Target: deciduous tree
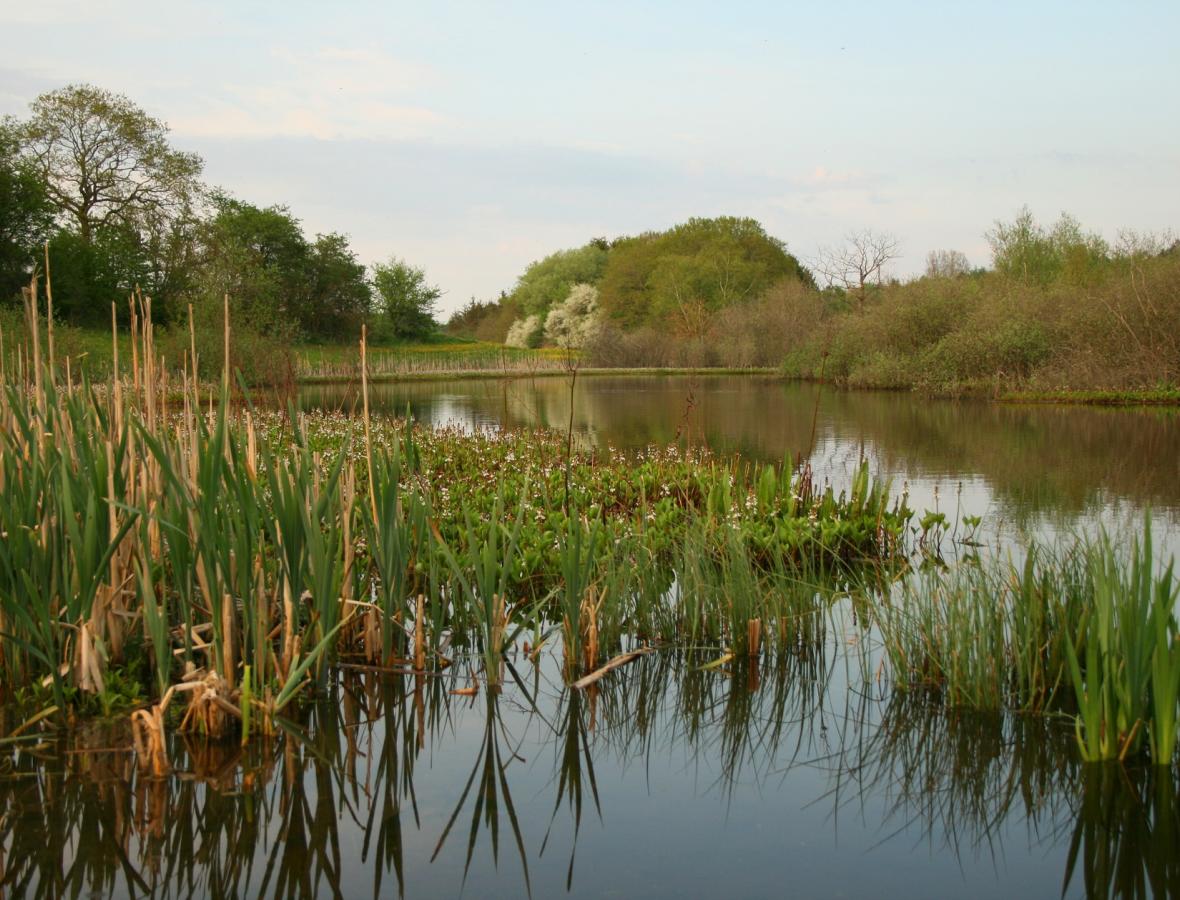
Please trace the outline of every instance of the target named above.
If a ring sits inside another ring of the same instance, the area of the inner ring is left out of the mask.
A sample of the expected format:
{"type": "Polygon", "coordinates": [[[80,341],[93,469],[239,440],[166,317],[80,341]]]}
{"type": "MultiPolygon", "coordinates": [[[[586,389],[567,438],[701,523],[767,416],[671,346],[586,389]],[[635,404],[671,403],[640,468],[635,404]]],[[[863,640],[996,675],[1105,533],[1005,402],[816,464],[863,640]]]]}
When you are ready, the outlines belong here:
{"type": "Polygon", "coordinates": [[[167,142],[167,127],[124,96],[89,85],[72,85],[39,96],[31,105],[31,116],[21,129],[25,156],[38,170],[49,197],[63,219],[72,223],[84,243],[92,243],[97,229],[118,224],[142,227],[144,217],[178,209],[191,201],[202,166],[199,156],[174,150],[167,142]]]}
{"type": "Polygon", "coordinates": [[[424,270],[413,266],[394,256],[389,262],[373,266],[373,284],[377,293],[377,301],[386,316],[393,336],[402,339],[424,337],[437,327],[434,319],[436,304],[441,295],[440,289],[427,283],[424,270]]]}
{"type": "Polygon", "coordinates": [[[899,255],[899,241],[892,234],[866,229],[847,233],[843,245],[821,247],[811,267],[829,287],[839,287],[854,294],[859,304],[863,306],[869,284],[874,281],[880,285],[886,265],[899,255]]]}

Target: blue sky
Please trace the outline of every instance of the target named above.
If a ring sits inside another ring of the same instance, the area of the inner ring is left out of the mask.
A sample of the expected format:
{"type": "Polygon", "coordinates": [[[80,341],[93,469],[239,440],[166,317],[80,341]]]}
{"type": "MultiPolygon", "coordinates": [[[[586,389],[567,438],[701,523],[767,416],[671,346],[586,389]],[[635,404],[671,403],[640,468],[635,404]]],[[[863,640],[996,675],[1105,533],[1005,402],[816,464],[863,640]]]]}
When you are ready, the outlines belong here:
{"type": "Polygon", "coordinates": [[[397,254],[421,266],[445,290],[444,309],[499,294],[531,260],[586,240],[666,227],[693,215],[753,215],[804,260],[851,229],[869,227],[897,234],[904,254],[893,266],[899,276],[919,271],[931,248],[961,249],[977,264],[989,259],[983,232],[1027,203],[1043,221],[1067,210],[1111,240],[1120,227],[1157,231],[1180,226],[1180,57],[1173,47],[1180,16],[1179,2],[809,3],[233,3],[5,3],[0,9],[0,113],[23,115],[37,93],[80,80],[123,92],[173,127],[173,144],[204,156],[207,179],[256,204],[287,203],[309,231],[345,231],[366,263],[397,254]]]}

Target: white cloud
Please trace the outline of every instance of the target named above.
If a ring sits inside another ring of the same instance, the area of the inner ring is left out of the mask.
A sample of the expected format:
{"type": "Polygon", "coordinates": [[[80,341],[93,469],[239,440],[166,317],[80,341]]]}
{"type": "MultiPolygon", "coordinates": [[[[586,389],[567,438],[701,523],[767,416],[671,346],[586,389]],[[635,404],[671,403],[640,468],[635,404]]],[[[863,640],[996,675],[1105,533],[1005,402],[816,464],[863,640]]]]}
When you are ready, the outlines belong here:
{"type": "Polygon", "coordinates": [[[413,94],[422,92],[433,77],[429,69],[371,49],[326,47],[304,52],[277,46],[269,52],[269,65],[259,79],[223,84],[216,93],[195,99],[189,112],[170,117],[173,130],[179,135],[206,137],[311,137],[323,140],[358,138],[401,139],[428,137],[447,121],[446,117],[413,99],[413,94]]]}

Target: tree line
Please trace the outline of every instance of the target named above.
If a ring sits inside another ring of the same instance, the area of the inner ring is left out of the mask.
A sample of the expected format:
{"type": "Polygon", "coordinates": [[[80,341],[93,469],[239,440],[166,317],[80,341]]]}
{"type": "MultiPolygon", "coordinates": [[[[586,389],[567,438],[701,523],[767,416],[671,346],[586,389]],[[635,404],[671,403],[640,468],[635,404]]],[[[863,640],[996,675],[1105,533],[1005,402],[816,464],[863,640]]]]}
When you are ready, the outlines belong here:
{"type": "Polygon", "coordinates": [[[109,324],[113,300],[120,316],[126,315],[126,297],[137,288],[153,298],[153,316],[163,325],[185,321],[190,304],[199,322],[217,317],[228,295],[239,326],[282,341],[352,339],[366,322],[378,335],[392,339],[421,337],[436,330],[434,315],[440,290],[428,282],[422,270],[396,258],[369,268],[359,261],[346,235],[334,232],[309,236],[287,205],[258,206],[202,182],[203,160],[170,145],[167,127],[125,96],[88,85],[72,85],[41,95],[31,103],[28,118],[0,120],[0,300],[17,301],[35,266],[43,267],[47,247],[56,315],[67,324],[109,324]]]}
{"type": "Polygon", "coordinates": [[[946,394],[1022,391],[1175,389],[1180,380],[1180,243],[1172,236],[1121,232],[1113,244],[1065,213],[1054,224],[1040,224],[1027,208],[984,233],[992,250],[990,266],[974,266],[960,250],[931,250],[923,273],[901,281],[888,270],[901,248],[893,235],[868,229],[849,232],[840,244],[820,248],[805,266],[754,220],[733,218],[693,219],[672,229],[613,240],[595,239],[580,247],[555,253],[526,267],[513,289],[491,302],[472,301],[449,320],[447,329],[456,334],[527,346],[579,346],[587,363],[600,366],[774,366],[796,377],[830,380],[849,386],[914,390],[946,394]]]}

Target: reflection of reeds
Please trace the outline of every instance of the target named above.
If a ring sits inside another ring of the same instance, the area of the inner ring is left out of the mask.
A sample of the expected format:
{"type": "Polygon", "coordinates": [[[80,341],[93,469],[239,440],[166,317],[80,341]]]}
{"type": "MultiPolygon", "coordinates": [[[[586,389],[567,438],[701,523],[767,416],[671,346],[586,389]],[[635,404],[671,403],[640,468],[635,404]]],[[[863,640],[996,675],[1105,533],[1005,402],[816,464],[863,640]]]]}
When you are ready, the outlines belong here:
{"type": "Polygon", "coordinates": [[[496,691],[485,692],[486,714],[483,737],[472,769],[453,812],[438,840],[431,861],[438,857],[469,796],[473,798],[470,827],[468,833],[464,866],[464,883],[469,869],[479,833],[481,821],[489,831],[493,861],[498,861],[501,807],[509,825],[521,863],[526,889],[531,897],[531,886],[529,880],[528,857],[505,770],[516,754],[517,746],[512,745],[510,736],[503,732],[498,709],[499,697],[496,691]]]}
{"type": "Polygon", "coordinates": [[[932,843],[958,854],[983,850],[997,852],[1004,827],[1022,822],[1045,841],[1058,838],[1069,819],[1078,768],[1070,751],[1069,730],[1050,719],[989,712],[947,712],[920,695],[896,694],[885,705],[879,722],[872,722],[864,709],[856,716],[860,723],[844,739],[834,769],[831,796],[836,812],[849,805],[862,808],[870,797],[884,793],[886,817],[880,829],[885,837],[904,830],[916,830],[932,843]]]}
{"type": "Polygon", "coordinates": [[[1109,764],[1092,764],[1083,767],[1081,800],[1072,837],[1062,894],[1067,892],[1079,869],[1087,897],[1170,897],[1180,895],[1180,855],[1176,851],[1180,838],[1180,789],[1173,768],[1155,767],[1150,773],[1130,778],[1124,768],[1109,764]]]}
{"type": "Polygon", "coordinates": [[[592,876],[574,866],[589,806],[609,828],[612,811],[602,782],[631,767],[654,772],[669,756],[713,777],[702,786],[725,804],[753,787],[762,795],[799,767],[828,772],[833,815],[882,809],[881,841],[902,833],[967,858],[1005,854],[1005,842],[1025,833],[1036,852],[1063,851],[1065,888],[1081,879],[1092,896],[1175,894],[1178,874],[1174,851],[1180,802],[1170,770],[1081,765],[1073,760],[1071,730],[1052,718],[1002,713],[948,712],[916,692],[879,700],[842,688],[837,660],[825,652],[783,654],[757,661],[735,656],[728,669],[703,669],[704,655],[672,650],[646,654],[582,692],[566,687],[560,651],[551,652],[524,683],[513,668],[501,691],[484,692],[481,699],[457,701],[440,677],[384,679],[351,671],[329,683],[331,698],[276,722],[275,736],[244,746],[188,733],[167,736],[172,773],[161,777],[136,765],[125,720],[94,726],[29,753],[22,751],[0,770],[0,892],[16,895],[142,894],[227,896],[342,895],[359,877],[351,852],[359,852],[376,896],[392,880],[401,894],[426,858],[407,857],[408,831],[431,831],[438,860],[460,832],[458,852],[471,872],[482,846],[497,859],[502,840],[509,840],[527,884],[534,876],[531,858],[570,834],[565,884],[592,876]],[[549,825],[535,844],[518,802],[514,762],[551,759],[549,825]],[[419,765],[423,755],[454,741],[464,718],[477,719],[469,773],[434,772],[419,765]],[[420,813],[416,786],[426,780],[433,797],[441,784],[455,806],[420,813]]]}

